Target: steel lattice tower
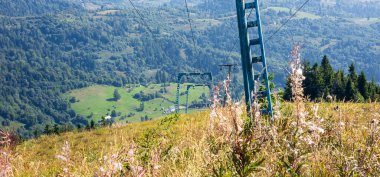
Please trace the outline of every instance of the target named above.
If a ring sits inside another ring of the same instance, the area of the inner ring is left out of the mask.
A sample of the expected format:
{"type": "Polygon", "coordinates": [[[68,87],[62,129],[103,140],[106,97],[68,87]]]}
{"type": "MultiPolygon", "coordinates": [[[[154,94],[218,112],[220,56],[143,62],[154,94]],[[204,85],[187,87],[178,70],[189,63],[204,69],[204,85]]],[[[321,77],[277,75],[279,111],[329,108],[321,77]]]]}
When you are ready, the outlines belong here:
{"type": "Polygon", "coordinates": [[[265,52],[264,44],[261,21],[259,4],[258,0],[254,0],[251,2],[245,2],[245,0],[236,0],[236,4],[237,14],[239,33],[241,52],[241,56],[243,76],[245,97],[245,101],[247,104],[247,110],[252,119],[252,112],[251,107],[254,100],[255,99],[263,98],[267,97],[265,103],[267,104],[263,110],[259,110],[264,114],[272,115],[272,104],[270,86],[268,78],[268,73],[265,52]],[[255,73],[254,68],[255,65],[261,65],[263,71],[255,73]],[[263,91],[259,91],[260,86],[257,86],[261,83],[260,79],[264,80],[265,87],[263,91]],[[252,54],[254,46],[259,46],[259,51],[254,51],[257,53],[256,55],[252,54]],[[257,34],[258,38],[250,38],[249,32],[253,32],[250,34],[257,34]],[[248,12],[256,14],[249,20],[250,15],[247,15],[247,11],[248,12]]]}

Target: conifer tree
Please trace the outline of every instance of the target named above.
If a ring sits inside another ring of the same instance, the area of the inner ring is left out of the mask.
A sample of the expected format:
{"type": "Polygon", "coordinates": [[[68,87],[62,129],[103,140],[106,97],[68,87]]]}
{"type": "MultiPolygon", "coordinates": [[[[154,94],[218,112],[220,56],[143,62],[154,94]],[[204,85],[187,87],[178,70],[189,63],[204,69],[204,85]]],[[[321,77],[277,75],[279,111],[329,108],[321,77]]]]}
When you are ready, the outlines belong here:
{"type": "Polygon", "coordinates": [[[33,132],[34,138],[37,138],[39,134],[37,129],[36,128],[33,132]]]}
{"type": "Polygon", "coordinates": [[[59,133],[59,128],[57,124],[54,124],[53,129],[53,133],[58,135],[59,133]]]}
{"type": "MultiPolygon", "coordinates": [[[[329,62],[328,58],[325,55],[320,66],[316,63],[310,68],[310,63],[306,61],[304,64],[304,72],[305,80],[303,81],[304,93],[310,100],[314,101],[319,99],[323,99],[322,96],[327,96],[327,94],[331,94],[336,97],[337,100],[344,101],[342,100],[351,101],[357,101],[361,102],[367,100],[374,101],[380,99],[380,87],[373,80],[371,83],[367,82],[366,76],[364,72],[361,72],[359,76],[356,74],[355,67],[352,63],[349,67],[349,73],[346,77],[343,71],[339,70],[335,74],[329,62]]],[[[291,89],[290,81],[288,77],[283,97],[283,99],[290,101],[292,96],[291,89]]]]}
{"type": "Polygon", "coordinates": [[[50,128],[51,127],[47,124],[44,129],[44,132],[42,133],[49,135],[50,135],[51,131],[50,128]]]}
{"type": "Polygon", "coordinates": [[[323,88],[322,93],[323,91],[324,96],[326,96],[331,93],[332,86],[333,82],[333,78],[334,72],[332,67],[330,64],[329,60],[326,55],[325,55],[322,60],[320,68],[320,72],[321,76],[323,79],[323,88]]]}
{"type": "Polygon", "coordinates": [[[357,89],[354,83],[351,79],[348,79],[346,86],[345,92],[346,100],[347,101],[363,101],[364,99],[357,89]]]}
{"type": "Polygon", "coordinates": [[[360,93],[364,98],[366,101],[368,98],[368,91],[367,80],[365,75],[363,71],[362,71],[359,76],[358,79],[358,89],[360,93]]]}
{"type": "Polygon", "coordinates": [[[354,83],[355,87],[357,86],[357,75],[354,64],[351,64],[349,67],[349,72],[348,76],[350,80],[354,83]]]}
{"type": "Polygon", "coordinates": [[[117,112],[114,110],[112,110],[111,113],[111,117],[117,117],[117,112]]]}
{"type": "Polygon", "coordinates": [[[318,99],[316,98],[321,98],[323,94],[323,87],[324,83],[322,75],[321,75],[319,67],[317,63],[315,64],[314,64],[311,70],[310,77],[311,77],[310,94],[310,99],[313,100],[318,99]]]}
{"type": "Polygon", "coordinates": [[[334,77],[332,89],[331,93],[335,96],[337,100],[343,100],[345,97],[345,86],[346,80],[343,71],[340,70],[336,72],[334,77]]]}
{"type": "Polygon", "coordinates": [[[90,123],[90,129],[94,129],[95,128],[95,124],[94,120],[91,120],[90,123]]]}
{"type": "Polygon", "coordinates": [[[121,97],[121,96],[118,91],[119,90],[115,89],[113,95],[115,101],[118,101],[121,97]]]}
{"type": "MultiPolygon", "coordinates": [[[[312,94],[313,96],[313,85],[315,81],[312,79],[314,78],[313,75],[314,74],[309,62],[307,61],[306,60],[304,64],[303,64],[305,80],[303,81],[304,93],[307,96],[311,97],[312,94]]],[[[292,89],[290,88],[289,88],[290,90],[292,89]]],[[[289,80],[288,82],[290,82],[289,80]]]]}
{"type": "Polygon", "coordinates": [[[291,82],[290,77],[287,77],[287,80],[284,92],[283,97],[284,100],[291,101],[292,97],[291,82]]]}
{"type": "Polygon", "coordinates": [[[354,100],[355,90],[354,91],[355,87],[354,84],[353,84],[351,79],[348,79],[347,84],[346,82],[345,95],[345,99],[348,100],[354,100]]]}

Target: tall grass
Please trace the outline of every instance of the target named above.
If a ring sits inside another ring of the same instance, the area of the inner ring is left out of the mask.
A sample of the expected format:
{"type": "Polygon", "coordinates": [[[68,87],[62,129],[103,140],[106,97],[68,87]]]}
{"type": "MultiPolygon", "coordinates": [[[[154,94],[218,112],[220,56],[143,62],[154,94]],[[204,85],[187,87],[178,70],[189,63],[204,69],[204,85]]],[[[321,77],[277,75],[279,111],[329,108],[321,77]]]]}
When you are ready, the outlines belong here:
{"type": "Polygon", "coordinates": [[[301,124],[296,123],[294,103],[283,103],[280,109],[281,114],[271,125],[262,117],[251,124],[245,113],[244,105],[233,103],[224,108],[218,104],[212,111],[185,115],[173,116],[157,121],[113,127],[75,133],[66,133],[59,136],[44,136],[38,139],[25,142],[12,149],[1,147],[1,171],[3,176],[379,176],[380,172],[379,157],[380,152],[379,133],[380,106],[376,103],[367,104],[347,103],[322,103],[318,104],[305,102],[305,121],[301,124]]]}

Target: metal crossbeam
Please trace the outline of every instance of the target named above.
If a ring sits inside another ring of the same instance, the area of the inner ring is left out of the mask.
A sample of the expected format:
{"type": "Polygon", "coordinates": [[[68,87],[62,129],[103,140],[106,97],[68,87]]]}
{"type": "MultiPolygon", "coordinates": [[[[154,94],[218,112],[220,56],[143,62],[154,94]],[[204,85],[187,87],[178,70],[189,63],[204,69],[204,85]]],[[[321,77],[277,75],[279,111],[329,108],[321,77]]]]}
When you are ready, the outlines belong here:
{"type": "Polygon", "coordinates": [[[180,91],[181,81],[183,77],[207,77],[208,81],[202,85],[209,85],[210,91],[210,97],[212,96],[212,92],[213,80],[212,74],[210,72],[202,73],[191,72],[189,73],[179,73],[177,79],[177,85],[176,102],[176,110],[177,114],[179,112],[180,100],[180,91]]]}

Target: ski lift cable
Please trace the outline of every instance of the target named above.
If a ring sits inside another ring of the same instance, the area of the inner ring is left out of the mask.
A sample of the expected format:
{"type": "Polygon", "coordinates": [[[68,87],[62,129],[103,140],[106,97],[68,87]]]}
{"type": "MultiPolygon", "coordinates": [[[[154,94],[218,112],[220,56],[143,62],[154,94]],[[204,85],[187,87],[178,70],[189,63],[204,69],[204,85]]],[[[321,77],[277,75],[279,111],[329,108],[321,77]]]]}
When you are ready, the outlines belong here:
{"type": "MultiPolygon", "coordinates": [[[[294,13],[282,24],[281,25],[276,31],[267,38],[265,42],[267,42],[271,40],[271,38],[273,38],[276,34],[282,30],[282,28],[286,26],[288,22],[292,19],[297,15],[299,11],[303,9],[305,5],[307,5],[310,1],[311,0],[307,0],[298,8],[297,9],[295,13],[294,13]]],[[[248,15],[248,18],[252,15],[253,9],[251,9],[248,15]]],[[[237,46],[236,44],[235,44],[232,49],[231,52],[235,50],[237,46]]],[[[280,66],[280,68],[284,70],[285,71],[290,72],[285,68],[280,66]]]]}
{"type": "Polygon", "coordinates": [[[187,0],[185,0],[185,6],[186,8],[188,21],[192,37],[193,47],[194,45],[194,50],[196,50],[195,35],[195,34],[191,20],[189,7],[188,6],[187,0]]]}
{"type": "MultiPolygon", "coordinates": [[[[133,8],[133,9],[138,16],[139,16],[141,21],[140,23],[142,23],[147,29],[151,35],[154,41],[159,44],[161,43],[154,35],[153,31],[149,26],[147,22],[140,11],[138,9],[134,4],[132,1],[133,0],[128,0],[133,8]]],[[[163,47],[163,45],[158,45],[159,49],[160,48],[163,53],[164,57],[169,58],[170,58],[168,54],[165,51],[163,47]]],[[[157,46],[157,45],[153,45],[156,46],[157,46]]]]}
{"type": "Polygon", "coordinates": [[[128,0],[132,6],[137,15],[139,16],[141,20],[144,25],[153,36],[153,32],[152,30],[149,26],[142,14],[137,8],[131,0],[128,0]]]}
{"type": "Polygon", "coordinates": [[[304,6],[308,4],[311,0],[307,0],[298,8],[297,9],[295,13],[294,13],[283,23],[281,25],[278,29],[277,27],[277,30],[268,37],[265,42],[267,43],[268,42],[279,32],[283,29],[282,28],[286,26],[288,22],[296,16],[300,10],[302,10],[304,6]]]}
{"type": "MultiPolygon", "coordinates": [[[[163,53],[164,57],[169,58],[170,58],[168,54],[165,51],[163,47],[162,42],[159,41],[154,34],[153,30],[149,27],[148,23],[141,12],[135,5],[132,0],[128,0],[131,5],[133,8],[134,12],[138,15],[140,19],[140,23],[147,28],[148,31],[151,35],[153,39],[157,44],[162,44],[158,46],[163,53]]],[[[182,38],[182,36],[178,34],[174,31],[173,30],[173,34],[181,38],[182,38]]],[[[156,44],[155,46],[157,46],[156,44]]]]}

